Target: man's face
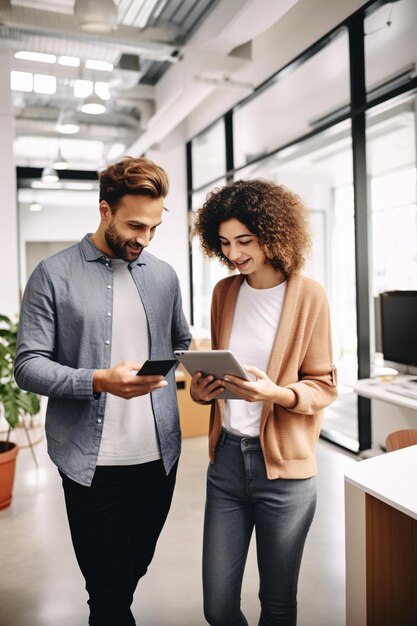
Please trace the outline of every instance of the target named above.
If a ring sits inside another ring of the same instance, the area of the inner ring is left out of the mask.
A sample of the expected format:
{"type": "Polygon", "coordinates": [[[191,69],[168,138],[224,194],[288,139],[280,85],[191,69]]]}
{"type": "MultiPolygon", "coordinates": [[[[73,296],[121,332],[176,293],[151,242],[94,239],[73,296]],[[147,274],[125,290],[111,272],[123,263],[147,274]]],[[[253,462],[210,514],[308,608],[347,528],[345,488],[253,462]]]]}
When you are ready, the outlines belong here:
{"type": "Polygon", "coordinates": [[[138,259],[143,249],[148,246],[155,233],[156,228],[161,222],[163,210],[163,198],[153,198],[148,196],[127,194],[120,199],[115,214],[111,214],[110,207],[106,213],[107,224],[104,234],[105,240],[109,250],[109,255],[113,258],[120,258],[127,262],[133,262],[138,259]]]}

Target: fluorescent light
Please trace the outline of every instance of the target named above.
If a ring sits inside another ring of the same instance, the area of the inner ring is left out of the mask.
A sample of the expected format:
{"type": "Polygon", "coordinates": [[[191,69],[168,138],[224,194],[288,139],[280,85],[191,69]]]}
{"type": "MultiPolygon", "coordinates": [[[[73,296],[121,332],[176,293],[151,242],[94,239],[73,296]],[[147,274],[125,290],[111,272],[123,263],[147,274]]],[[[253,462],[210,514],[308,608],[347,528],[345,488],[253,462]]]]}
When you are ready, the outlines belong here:
{"type": "Polygon", "coordinates": [[[50,167],[45,167],[42,172],[41,177],[41,181],[45,183],[54,183],[59,181],[59,177],[57,172],[54,168],[50,167]]]}
{"type": "Polygon", "coordinates": [[[95,185],[93,183],[81,182],[67,182],[64,184],[64,188],[68,190],[72,190],[87,191],[95,189],[95,185]]]}
{"type": "Polygon", "coordinates": [[[29,206],[29,211],[36,212],[38,212],[42,210],[42,206],[40,203],[36,202],[32,202],[29,206]]]}
{"type": "Polygon", "coordinates": [[[61,111],[57,123],[56,127],[57,131],[63,134],[76,134],[79,130],[79,126],[75,111],[61,111]]]}
{"type": "Polygon", "coordinates": [[[79,67],[80,65],[80,58],[71,56],[61,56],[59,57],[58,58],[58,64],[66,66],[75,67],[79,67]]]}
{"type": "Polygon", "coordinates": [[[40,74],[34,74],[34,92],[36,93],[47,94],[52,95],[56,93],[56,78],[55,76],[40,74]]]}
{"type": "Polygon", "coordinates": [[[33,74],[28,72],[15,71],[11,71],[11,89],[16,91],[20,91],[29,92],[33,91],[33,74]]]}
{"type": "Polygon", "coordinates": [[[90,59],[88,59],[85,63],[85,67],[88,69],[102,71],[106,71],[111,72],[113,69],[113,64],[110,63],[105,61],[90,59]]]}
{"type": "Polygon", "coordinates": [[[40,53],[27,51],[19,51],[14,54],[15,58],[25,60],[46,63],[56,63],[56,56],[51,54],[40,53]]]}
{"type": "Polygon", "coordinates": [[[62,183],[60,182],[44,182],[40,180],[36,181],[31,182],[31,188],[36,189],[62,189],[62,183]]]}

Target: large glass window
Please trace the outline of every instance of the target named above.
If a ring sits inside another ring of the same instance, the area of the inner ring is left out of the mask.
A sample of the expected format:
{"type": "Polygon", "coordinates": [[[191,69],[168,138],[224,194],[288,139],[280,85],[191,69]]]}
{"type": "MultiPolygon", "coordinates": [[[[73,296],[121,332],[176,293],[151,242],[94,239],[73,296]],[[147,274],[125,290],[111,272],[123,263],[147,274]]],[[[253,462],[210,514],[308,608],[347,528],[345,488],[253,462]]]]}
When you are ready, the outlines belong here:
{"type": "MultiPolygon", "coordinates": [[[[363,10],[366,95],[370,107],[376,97],[386,101],[366,112],[366,168],[364,161],[363,110],[351,110],[350,84],[361,90],[361,58],[358,67],[349,67],[349,37],[344,27],[317,43],[315,52],[308,51],[280,72],[232,110],[233,150],[230,161],[234,163],[234,179],[265,178],[286,186],[300,195],[310,209],[313,249],[303,271],[324,285],[331,307],[335,363],[339,371],[339,399],[326,410],[322,434],[353,450],[367,447],[370,441],[368,408],[363,398],[360,404],[361,434],[359,443],[357,399],[351,388],[360,371],[369,372],[368,337],[371,349],[371,369],[375,374],[381,362],[378,345],[373,305],[382,291],[397,289],[417,289],[417,202],[415,65],[417,57],[415,26],[417,22],[417,3],[413,0],[398,0],[394,2],[377,2],[363,10]],[[369,252],[356,247],[355,229],[366,228],[369,239],[369,252]],[[366,298],[357,300],[369,278],[369,324],[366,298]],[[358,346],[357,333],[358,321],[363,340],[358,346]],[[407,95],[399,95],[398,86],[409,89],[407,95]],[[358,202],[361,213],[355,213],[354,197],[358,202]],[[357,166],[353,177],[353,152],[357,166]]],[[[193,141],[193,191],[207,193],[214,179],[225,179],[225,155],[219,158],[219,152],[225,149],[223,122],[219,122],[193,141]],[[212,147],[215,170],[207,166],[210,150],[197,145],[200,140],[219,143],[212,147]]],[[[202,257],[198,242],[193,241],[194,303],[197,324],[208,328],[210,299],[213,285],[228,270],[202,257]]],[[[353,42],[362,26],[359,15],[349,22],[353,42]]],[[[201,197],[194,193],[193,208],[201,204],[201,197]]],[[[360,102],[365,94],[357,93],[360,102]]]]}
{"type": "Polygon", "coordinates": [[[196,189],[201,187],[208,182],[225,175],[226,171],[225,146],[225,137],[224,120],[222,118],[215,124],[192,140],[192,164],[193,188],[196,189]]]}
{"type": "Polygon", "coordinates": [[[367,17],[364,22],[365,38],[365,56],[366,82],[368,98],[379,94],[385,89],[394,87],[415,74],[415,63],[417,59],[417,39],[416,35],[417,13],[417,2],[413,0],[400,0],[385,3],[367,17]]]}
{"type": "Polygon", "coordinates": [[[291,73],[278,74],[277,79],[269,86],[235,111],[234,118],[234,159],[235,167],[240,167],[290,141],[311,131],[328,116],[333,116],[342,110],[346,110],[349,102],[349,58],[347,33],[343,29],[332,42],[315,54],[291,73]]]}
{"type": "Polygon", "coordinates": [[[214,285],[222,278],[228,275],[229,270],[215,259],[209,260],[202,250],[199,239],[193,232],[193,226],[195,213],[203,204],[208,193],[216,187],[221,187],[226,183],[225,179],[220,179],[215,184],[205,188],[193,194],[192,199],[192,212],[190,213],[191,225],[192,272],[193,282],[193,317],[194,335],[200,338],[208,338],[210,335],[210,311],[211,295],[214,285]]]}
{"type": "MultiPolygon", "coordinates": [[[[399,101],[389,102],[370,111],[367,117],[367,167],[370,180],[372,239],[372,295],[376,303],[378,295],[384,291],[417,289],[417,191],[415,105],[415,97],[409,97],[399,101]]],[[[378,334],[375,338],[375,368],[383,366],[378,334]]],[[[374,326],[379,329],[378,318],[374,326]]]]}
{"type": "Polygon", "coordinates": [[[310,222],[313,242],[312,253],[305,266],[304,272],[322,284],[329,298],[331,310],[334,351],[334,360],[339,372],[339,399],[326,411],[323,429],[344,440],[352,447],[356,445],[358,439],[356,398],[351,386],[357,378],[356,298],[354,219],[352,155],[352,146],[350,122],[344,122],[317,136],[245,168],[239,172],[239,177],[246,178],[262,177],[284,185],[299,194],[310,210],[310,222]]]}

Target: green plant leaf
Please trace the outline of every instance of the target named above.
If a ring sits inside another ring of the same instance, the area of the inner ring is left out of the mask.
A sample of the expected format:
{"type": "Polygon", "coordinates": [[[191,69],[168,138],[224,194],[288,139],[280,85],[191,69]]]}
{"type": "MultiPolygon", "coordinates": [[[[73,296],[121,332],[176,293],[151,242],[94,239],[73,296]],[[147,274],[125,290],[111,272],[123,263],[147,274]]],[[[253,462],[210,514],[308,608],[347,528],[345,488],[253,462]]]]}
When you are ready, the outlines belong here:
{"type": "Polygon", "coordinates": [[[25,415],[35,415],[39,413],[40,409],[40,402],[39,398],[36,394],[22,390],[18,387],[14,379],[13,372],[13,364],[15,359],[18,324],[5,315],[0,314],[0,403],[3,407],[4,416],[11,428],[13,428],[19,423],[19,418],[25,415]]]}

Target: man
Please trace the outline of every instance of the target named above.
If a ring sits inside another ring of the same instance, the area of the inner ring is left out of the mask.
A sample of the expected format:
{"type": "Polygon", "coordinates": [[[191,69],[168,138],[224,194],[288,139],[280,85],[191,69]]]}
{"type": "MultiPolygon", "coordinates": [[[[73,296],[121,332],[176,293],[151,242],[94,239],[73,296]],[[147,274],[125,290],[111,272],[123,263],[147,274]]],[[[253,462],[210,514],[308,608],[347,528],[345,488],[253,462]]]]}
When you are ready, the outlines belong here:
{"type": "Polygon", "coordinates": [[[137,376],[136,372],[148,357],[157,359],[172,358],[174,349],[186,349],[192,339],[183,313],[178,277],[169,265],[144,251],[161,223],[169,181],[163,169],[147,159],[127,157],[100,173],[100,222],[95,234],[85,236],[81,242],[41,262],[29,279],[22,302],[15,370],[16,380],[20,387],[49,397],[46,419],[48,452],[61,474],[71,535],[78,563],[86,581],[90,608],[90,624],[96,626],[124,626],[135,624],[130,608],[138,581],[146,572],[170,507],[180,451],[180,434],[174,370],[166,376],[137,376]]]}

